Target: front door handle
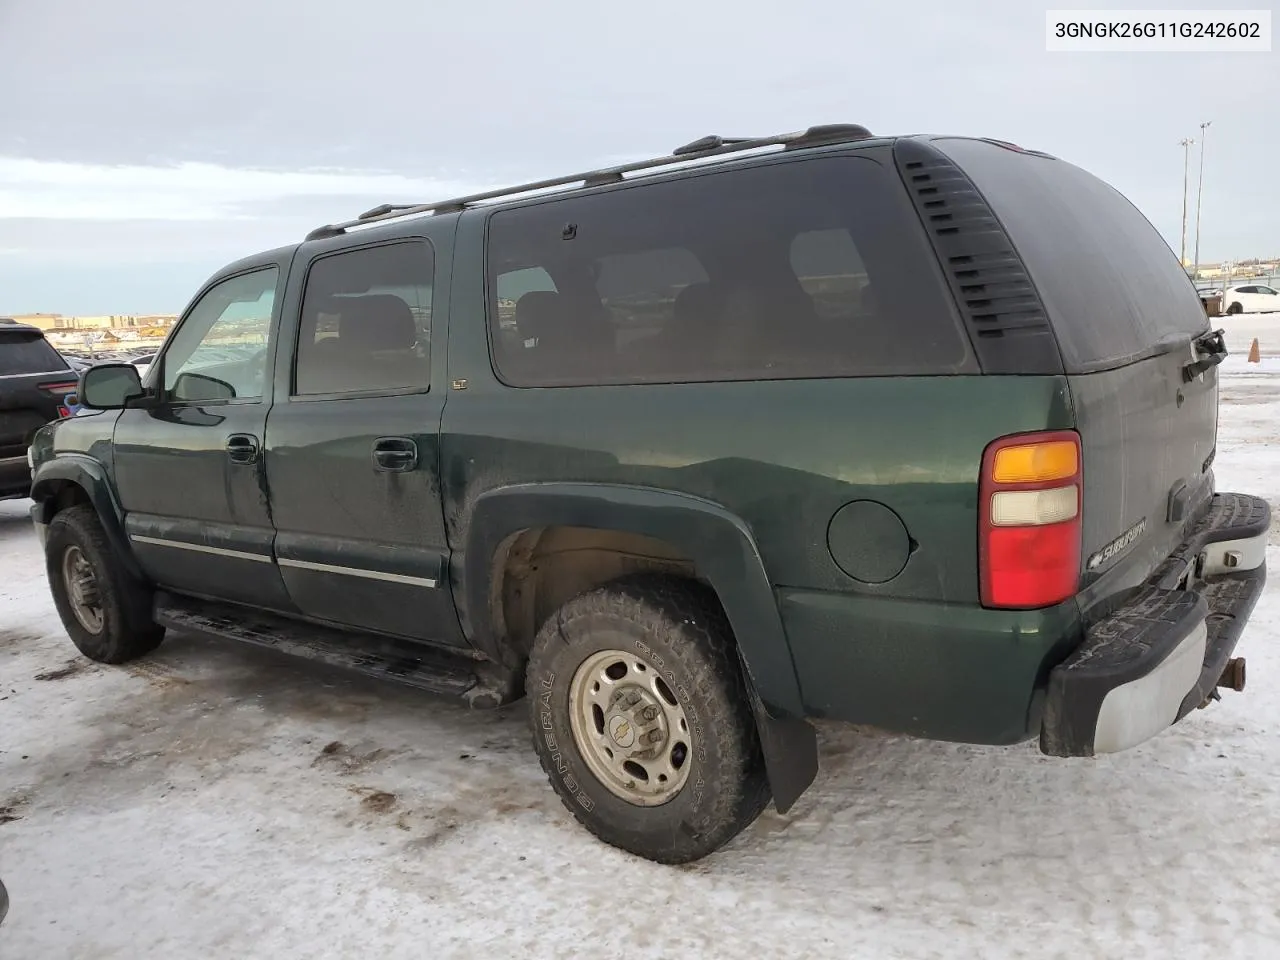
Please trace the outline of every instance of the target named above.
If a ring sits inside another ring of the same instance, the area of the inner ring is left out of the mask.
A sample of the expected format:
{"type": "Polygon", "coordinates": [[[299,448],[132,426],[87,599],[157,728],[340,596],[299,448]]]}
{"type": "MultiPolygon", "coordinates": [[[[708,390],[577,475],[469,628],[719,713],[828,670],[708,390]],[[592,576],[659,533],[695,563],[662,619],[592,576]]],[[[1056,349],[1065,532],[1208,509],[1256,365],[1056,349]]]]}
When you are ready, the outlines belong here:
{"type": "Polygon", "coordinates": [[[418,451],[416,443],[412,439],[403,437],[382,437],[374,441],[372,455],[375,470],[382,472],[407,472],[416,468],[418,461],[418,451]]]}
{"type": "Polygon", "coordinates": [[[260,449],[258,439],[250,434],[233,434],[228,439],[226,445],[226,451],[232,463],[245,464],[252,464],[257,461],[260,449]]]}

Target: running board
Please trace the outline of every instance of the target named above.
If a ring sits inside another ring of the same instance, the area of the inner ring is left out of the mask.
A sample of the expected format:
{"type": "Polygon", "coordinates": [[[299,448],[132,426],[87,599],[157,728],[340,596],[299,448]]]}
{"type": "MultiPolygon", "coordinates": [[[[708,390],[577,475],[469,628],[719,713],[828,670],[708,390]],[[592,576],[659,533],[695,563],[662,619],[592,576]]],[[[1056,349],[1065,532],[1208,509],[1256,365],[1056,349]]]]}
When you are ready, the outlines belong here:
{"type": "Polygon", "coordinates": [[[350,632],[240,606],[200,600],[159,592],[156,596],[153,616],[157,624],[174,630],[239,641],[384,680],[388,680],[444,696],[463,699],[474,708],[498,707],[521,696],[520,673],[505,670],[488,661],[479,661],[421,643],[362,632],[350,632]]]}

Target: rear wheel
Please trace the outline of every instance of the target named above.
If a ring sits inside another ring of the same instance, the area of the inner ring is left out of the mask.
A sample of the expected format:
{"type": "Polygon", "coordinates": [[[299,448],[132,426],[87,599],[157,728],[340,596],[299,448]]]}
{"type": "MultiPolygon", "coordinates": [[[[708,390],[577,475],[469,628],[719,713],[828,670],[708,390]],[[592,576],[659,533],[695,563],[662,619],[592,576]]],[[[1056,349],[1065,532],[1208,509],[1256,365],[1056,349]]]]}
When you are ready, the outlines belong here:
{"type": "Polygon", "coordinates": [[[1243,312],[1243,306],[1238,302],[1233,302],[1227,307],[1226,312],[1227,315],[1236,315],[1243,312]]]}
{"type": "Polygon", "coordinates": [[[151,591],[128,576],[117,560],[93,507],[79,505],[59,512],[50,523],[46,543],[46,569],[54,601],[64,626],[76,647],[88,658],[104,663],[122,663],[152,652],[164,638],[164,629],[153,622],[151,614],[151,591]]]}
{"type": "Polygon", "coordinates": [[[713,594],[698,584],[673,578],[641,576],[616,581],[568,601],[540,629],[531,654],[527,681],[535,746],[554,789],[574,816],[601,840],[663,864],[690,862],[713,852],[750,824],[768,804],[769,792],[756,731],[729,625],[713,594]]]}

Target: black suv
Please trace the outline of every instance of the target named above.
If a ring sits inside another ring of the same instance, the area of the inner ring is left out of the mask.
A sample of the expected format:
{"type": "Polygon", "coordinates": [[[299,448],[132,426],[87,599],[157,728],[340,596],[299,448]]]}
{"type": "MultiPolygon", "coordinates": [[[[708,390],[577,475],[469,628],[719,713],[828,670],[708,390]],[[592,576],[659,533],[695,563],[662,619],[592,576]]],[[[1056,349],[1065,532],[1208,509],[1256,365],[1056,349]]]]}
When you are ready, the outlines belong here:
{"type": "Polygon", "coordinates": [[[986,744],[1037,740],[1047,755],[1080,756],[1122,750],[1149,738],[1244,678],[1233,651],[1264,582],[1268,503],[1214,488],[1221,341],[1171,249],[1118,192],[1071,164],[1003,142],[959,137],[876,137],[853,125],[748,141],[706,138],[654,160],[420,206],[384,207],[224,268],[198,293],[145,376],[125,363],[87,370],[80,399],[90,411],[41,431],[35,445],[34,519],[45,538],[49,581],[67,632],[89,658],[115,663],[148,653],[171,627],[238,638],[493,705],[527,694],[535,748],[554,788],[579,821],[608,842],[663,862],[689,861],[718,848],[773,802],[784,812],[811,783],[818,761],[811,716],[869,724],[918,736],[986,744]]]}
{"type": "Polygon", "coordinates": [[[0,499],[27,497],[30,488],[31,468],[26,453],[37,430],[52,420],[70,415],[64,397],[76,390],[78,375],[48,342],[40,329],[0,318],[0,499]]]}

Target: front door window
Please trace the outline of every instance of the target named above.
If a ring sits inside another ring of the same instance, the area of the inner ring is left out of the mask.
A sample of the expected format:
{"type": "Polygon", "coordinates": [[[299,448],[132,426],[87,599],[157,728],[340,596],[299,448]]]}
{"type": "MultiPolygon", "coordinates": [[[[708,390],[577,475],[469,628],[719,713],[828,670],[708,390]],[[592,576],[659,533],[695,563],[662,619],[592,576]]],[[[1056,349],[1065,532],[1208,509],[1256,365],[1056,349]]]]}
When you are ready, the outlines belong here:
{"type": "Polygon", "coordinates": [[[223,280],[210,288],[198,302],[175,332],[163,356],[164,387],[166,395],[173,401],[255,401],[261,399],[266,370],[267,349],[279,271],[273,266],[223,280]]]}

